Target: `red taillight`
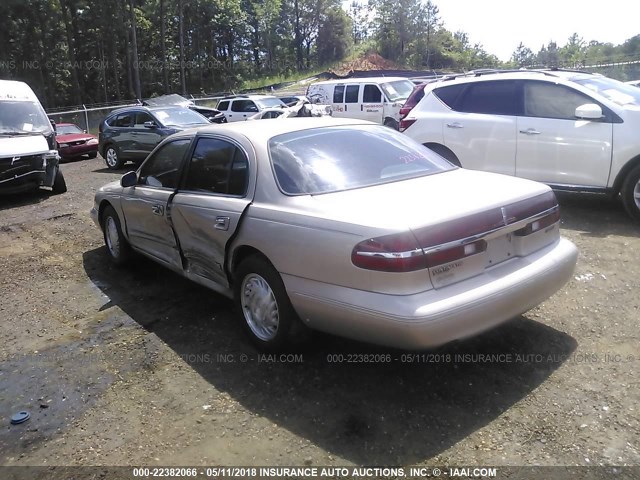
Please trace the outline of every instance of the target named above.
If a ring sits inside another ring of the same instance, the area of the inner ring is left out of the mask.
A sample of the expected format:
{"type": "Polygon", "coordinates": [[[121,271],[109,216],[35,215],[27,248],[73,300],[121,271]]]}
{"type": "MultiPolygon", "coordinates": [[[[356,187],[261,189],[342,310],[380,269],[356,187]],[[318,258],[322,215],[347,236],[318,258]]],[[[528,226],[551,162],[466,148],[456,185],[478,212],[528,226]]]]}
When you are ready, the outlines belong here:
{"type": "Polygon", "coordinates": [[[426,268],[426,257],[411,233],[407,232],[406,233],[396,234],[379,237],[366,240],[357,244],[352,251],[351,258],[354,265],[361,268],[372,270],[391,272],[408,272],[426,268]]]}
{"type": "Polygon", "coordinates": [[[427,252],[427,263],[430,268],[440,265],[446,264],[458,260],[486,251],[487,245],[486,241],[482,240],[479,240],[474,242],[442,249],[436,249],[427,252]]]}
{"type": "Polygon", "coordinates": [[[406,118],[401,120],[399,126],[399,130],[402,132],[408,128],[416,122],[416,119],[406,119],[406,118]]]}
{"type": "Polygon", "coordinates": [[[399,112],[399,116],[400,120],[404,119],[411,111],[413,108],[413,106],[408,106],[405,104],[406,105],[402,107],[399,112]]]}
{"type": "Polygon", "coordinates": [[[549,214],[528,224],[524,227],[514,232],[514,235],[519,236],[527,236],[531,234],[544,229],[556,223],[560,220],[560,212],[559,207],[555,206],[549,214]]]}

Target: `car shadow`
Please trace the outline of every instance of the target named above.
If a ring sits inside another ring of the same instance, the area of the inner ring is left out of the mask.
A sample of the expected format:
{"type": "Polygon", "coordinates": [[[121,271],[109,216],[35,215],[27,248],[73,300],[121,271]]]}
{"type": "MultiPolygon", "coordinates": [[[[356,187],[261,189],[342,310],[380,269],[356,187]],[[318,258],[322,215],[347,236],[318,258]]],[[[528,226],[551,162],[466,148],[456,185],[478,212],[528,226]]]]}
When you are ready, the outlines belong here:
{"type": "Polygon", "coordinates": [[[576,349],[576,341],[569,335],[522,316],[480,336],[423,352],[407,352],[368,345],[327,335],[317,335],[310,344],[285,356],[260,356],[248,342],[234,316],[231,301],[195,284],[145,259],[139,258],[132,267],[125,270],[110,266],[105,247],[84,252],[83,264],[88,277],[109,299],[102,309],[117,306],[146,330],[154,333],[204,379],[219,391],[226,392],[248,410],[342,458],[357,464],[380,465],[402,465],[419,463],[435,456],[494,420],[544,382],[576,349]]]}
{"type": "Polygon", "coordinates": [[[27,192],[8,195],[0,195],[0,211],[29,205],[37,204],[47,200],[54,195],[52,191],[43,188],[39,188],[27,192]]]}
{"type": "Polygon", "coordinates": [[[627,214],[621,201],[605,195],[562,192],[555,192],[561,207],[561,228],[578,231],[587,236],[601,238],[612,234],[630,237],[638,237],[640,233],[640,224],[636,222],[627,214]]]}

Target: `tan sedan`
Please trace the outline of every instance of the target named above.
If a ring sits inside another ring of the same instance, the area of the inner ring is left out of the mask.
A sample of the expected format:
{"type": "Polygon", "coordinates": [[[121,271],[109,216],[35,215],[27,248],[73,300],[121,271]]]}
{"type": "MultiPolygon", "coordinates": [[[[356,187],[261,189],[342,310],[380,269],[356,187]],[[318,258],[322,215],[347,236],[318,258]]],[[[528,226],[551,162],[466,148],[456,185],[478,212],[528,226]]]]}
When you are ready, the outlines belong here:
{"type": "Polygon", "coordinates": [[[185,131],[165,139],[137,170],[98,190],[91,216],[104,233],[107,250],[114,263],[125,264],[131,251],[139,252],[196,282],[236,300],[244,328],[258,348],[276,350],[306,327],[373,343],[410,349],[423,349],[479,333],[523,313],[550,297],[571,277],[577,258],[577,248],[559,235],[559,208],[553,192],[545,185],[522,179],[457,168],[421,145],[391,129],[361,121],[324,118],[305,118],[268,122],[240,122],[185,131]]]}

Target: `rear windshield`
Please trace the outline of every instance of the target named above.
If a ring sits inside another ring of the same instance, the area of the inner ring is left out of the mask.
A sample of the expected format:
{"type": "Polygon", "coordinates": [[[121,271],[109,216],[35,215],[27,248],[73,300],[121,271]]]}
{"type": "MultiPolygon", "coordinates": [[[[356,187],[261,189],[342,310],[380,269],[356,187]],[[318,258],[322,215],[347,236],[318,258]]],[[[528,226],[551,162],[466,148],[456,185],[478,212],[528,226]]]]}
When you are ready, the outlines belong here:
{"type": "Polygon", "coordinates": [[[425,147],[405,136],[386,127],[357,125],[357,126],[326,127],[293,132],[273,137],[269,143],[269,151],[277,182],[284,193],[292,195],[309,194],[320,194],[364,187],[438,173],[456,168],[449,163],[425,147]]]}

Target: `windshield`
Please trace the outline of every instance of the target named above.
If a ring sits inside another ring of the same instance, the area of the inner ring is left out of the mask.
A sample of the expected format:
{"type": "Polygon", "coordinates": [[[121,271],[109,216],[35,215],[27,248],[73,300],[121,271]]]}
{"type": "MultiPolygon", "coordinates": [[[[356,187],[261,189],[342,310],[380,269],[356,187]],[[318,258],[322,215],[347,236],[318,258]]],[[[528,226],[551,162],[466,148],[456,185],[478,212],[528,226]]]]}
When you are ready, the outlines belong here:
{"type": "Polygon", "coordinates": [[[144,103],[151,106],[176,105],[187,106],[193,103],[192,102],[181,96],[177,94],[170,94],[161,96],[147,99],[144,103]]]}
{"type": "Polygon", "coordinates": [[[277,182],[284,193],[293,195],[306,194],[319,194],[364,187],[432,174],[452,169],[452,165],[425,147],[405,136],[386,127],[358,125],[360,126],[325,127],[293,132],[273,137],[269,143],[269,150],[277,182]]]}
{"type": "Polygon", "coordinates": [[[384,83],[380,84],[380,86],[384,92],[388,100],[392,102],[403,101],[407,99],[412,92],[415,86],[412,81],[406,80],[399,80],[397,81],[384,83]]]}
{"type": "Polygon", "coordinates": [[[0,102],[0,133],[11,134],[49,133],[52,128],[48,118],[39,103],[28,101],[7,101],[5,100],[0,102]]]}
{"type": "Polygon", "coordinates": [[[577,83],[586,87],[602,95],[608,99],[621,106],[630,105],[640,106],[640,89],[631,85],[606,77],[588,77],[590,78],[572,79],[577,83]]]}
{"type": "Polygon", "coordinates": [[[164,126],[175,126],[182,127],[209,124],[209,121],[204,117],[195,111],[185,108],[176,108],[172,109],[154,110],[153,114],[161,121],[164,126]]]}
{"type": "Polygon", "coordinates": [[[78,126],[74,125],[57,125],[56,130],[56,135],[76,134],[80,134],[84,133],[78,126]]]}
{"type": "Polygon", "coordinates": [[[257,99],[256,102],[259,105],[263,108],[278,107],[286,107],[286,105],[278,98],[264,98],[262,99],[257,99]]]}

